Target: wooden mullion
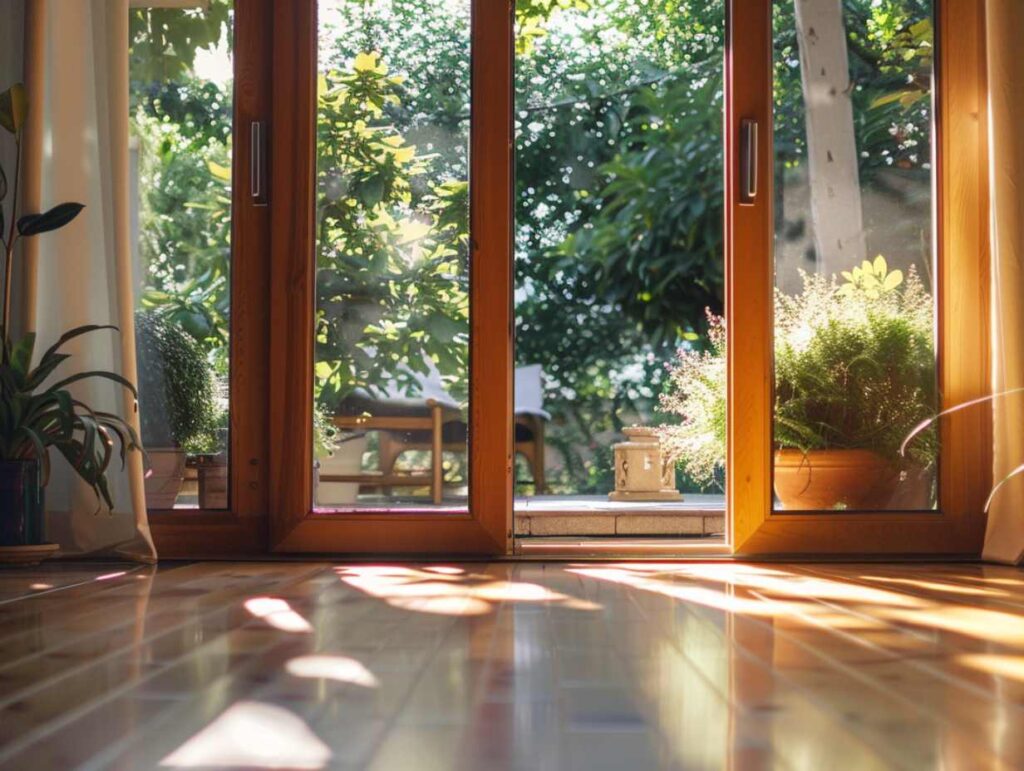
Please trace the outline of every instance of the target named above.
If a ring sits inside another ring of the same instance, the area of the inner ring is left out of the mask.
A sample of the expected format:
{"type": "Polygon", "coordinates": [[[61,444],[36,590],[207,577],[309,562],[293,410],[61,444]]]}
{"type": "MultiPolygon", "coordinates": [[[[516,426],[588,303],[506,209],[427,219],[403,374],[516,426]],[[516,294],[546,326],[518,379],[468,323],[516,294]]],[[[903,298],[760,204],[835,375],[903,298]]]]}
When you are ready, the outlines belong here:
{"type": "Polygon", "coordinates": [[[772,434],[773,342],[772,284],[774,279],[772,197],[773,150],[772,131],[772,43],[771,0],[730,0],[727,10],[725,152],[726,316],[728,386],[727,391],[727,505],[733,545],[739,550],[770,514],[772,474],[771,457],[772,434]],[[740,202],[740,123],[747,118],[758,121],[758,175],[760,189],[752,203],[740,202]]]}
{"type": "Polygon", "coordinates": [[[269,502],[271,543],[280,543],[303,519],[312,507],[313,433],[313,335],[315,270],[314,265],[315,244],[314,229],[316,176],[315,155],[316,132],[317,20],[315,0],[295,0],[273,6],[273,121],[271,125],[270,206],[272,220],[270,281],[273,288],[270,304],[269,502]]]}
{"type": "Polygon", "coordinates": [[[233,57],[234,81],[231,229],[229,372],[229,508],[225,510],[180,510],[150,511],[150,526],[160,558],[257,554],[266,548],[266,515],[268,503],[268,362],[266,351],[268,329],[270,210],[252,205],[249,195],[250,123],[268,117],[271,111],[270,17],[273,0],[235,0],[233,57]]]}

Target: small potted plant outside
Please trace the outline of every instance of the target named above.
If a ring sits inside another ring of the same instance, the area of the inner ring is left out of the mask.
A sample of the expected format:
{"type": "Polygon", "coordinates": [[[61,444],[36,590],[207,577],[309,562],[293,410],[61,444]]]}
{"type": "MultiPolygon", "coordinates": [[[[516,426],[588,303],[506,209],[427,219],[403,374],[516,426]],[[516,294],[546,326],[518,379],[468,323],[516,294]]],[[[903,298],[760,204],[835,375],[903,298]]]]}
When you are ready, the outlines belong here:
{"type": "MultiPolygon", "coordinates": [[[[215,409],[211,430],[206,431],[198,438],[191,441],[185,448],[187,456],[186,466],[195,470],[198,484],[198,504],[200,509],[223,509],[228,507],[229,500],[228,481],[228,455],[227,451],[229,434],[228,426],[229,414],[225,399],[214,398],[216,402],[225,404],[215,409]]],[[[227,392],[226,384],[217,383],[215,378],[215,393],[227,392]]]]}
{"type": "Polygon", "coordinates": [[[104,379],[136,396],[134,385],[117,373],[90,369],[66,376],[60,373],[71,355],[63,351],[65,344],[81,336],[117,328],[109,325],[88,325],[72,328],[36,357],[36,337],[33,332],[13,340],[10,326],[13,265],[18,241],[54,231],[70,223],[84,206],[77,203],[62,203],[43,213],[17,215],[22,135],[28,108],[24,87],[18,83],[0,95],[0,126],[15,139],[17,161],[14,174],[10,179],[0,167],[0,242],[3,246],[3,295],[0,334],[0,561],[34,563],[54,552],[57,546],[45,543],[44,510],[44,489],[50,477],[50,449],[56,449],[107,508],[114,508],[105,473],[117,456],[123,466],[127,453],[140,447],[135,430],[118,416],[91,408],[76,398],[74,384],[104,379]],[[11,202],[9,214],[3,208],[9,193],[11,202]]]}
{"type": "MultiPolygon", "coordinates": [[[[843,280],[805,274],[803,291],[791,296],[775,292],[775,333],[774,490],[784,510],[870,509],[922,509],[930,507],[938,442],[934,432],[920,436],[906,456],[899,452],[903,439],[935,410],[936,394],[932,302],[915,271],[889,271],[885,259],[878,257],[842,274],[843,280]]],[[[725,331],[721,319],[712,318],[708,351],[682,350],[670,372],[670,390],[662,397],[662,409],[683,419],[679,425],[661,427],[663,441],[678,455],[685,470],[698,482],[710,483],[725,459],[726,409],[725,331]]]]}
{"type": "Polygon", "coordinates": [[[139,399],[142,442],[150,462],[150,469],[145,482],[147,507],[151,509],[169,509],[174,507],[184,480],[187,450],[196,447],[211,430],[214,419],[214,387],[211,372],[204,353],[198,345],[181,327],[168,321],[159,312],[144,310],[135,313],[137,362],[139,374],[139,399]]]}
{"type": "Polygon", "coordinates": [[[334,426],[324,408],[316,403],[314,410],[314,502],[320,506],[332,506],[350,504],[357,501],[359,482],[347,482],[320,481],[320,475],[356,475],[362,471],[362,460],[368,444],[367,432],[356,431],[341,431],[334,426]]]}

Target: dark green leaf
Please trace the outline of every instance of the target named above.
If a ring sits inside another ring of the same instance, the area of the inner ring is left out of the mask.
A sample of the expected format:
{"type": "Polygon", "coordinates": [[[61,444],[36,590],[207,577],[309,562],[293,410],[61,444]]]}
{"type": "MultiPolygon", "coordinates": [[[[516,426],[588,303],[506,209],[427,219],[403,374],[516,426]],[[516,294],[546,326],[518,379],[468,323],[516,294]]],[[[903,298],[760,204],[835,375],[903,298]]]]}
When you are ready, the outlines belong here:
{"type": "Polygon", "coordinates": [[[48,349],[44,353],[40,363],[42,364],[64,344],[78,336],[99,330],[106,329],[118,330],[118,327],[114,325],[83,325],[67,331],[48,349]]]}
{"type": "Polygon", "coordinates": [[[69,202],[60,204],[43,213],[25,215],[18,220],[17,227],[20,234],[25,237],[32,236],[56,230],[71,222],[85,206],[79,203],[69,202]]]}
{"type": "Polygon", "coordinates": [[[35,333],[28,333],[17,342],[14,346],[11,357],[11,367],[23,378],[28,375],[34,350],[34,345],[36,337],[35,333]]]}
{"type": "Polygon", "coordinates": [[[51,387],[53,390],[64,388],[75,382],[91,378],[96,378],[107,379],[126,387],[137,399],[137,392],[135,387],[132,383],[122,376],[115,373],[104,371],[85,371],[71,376],[60,381],[51,387]]]}

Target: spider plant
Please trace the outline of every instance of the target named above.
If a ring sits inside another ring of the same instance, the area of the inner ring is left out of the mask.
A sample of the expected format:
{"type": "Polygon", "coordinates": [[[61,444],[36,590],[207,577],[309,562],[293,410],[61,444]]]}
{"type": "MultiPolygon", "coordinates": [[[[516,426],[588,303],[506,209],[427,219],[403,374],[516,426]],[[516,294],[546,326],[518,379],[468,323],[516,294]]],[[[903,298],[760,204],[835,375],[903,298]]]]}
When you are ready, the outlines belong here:
{"type": "Polygon", "coordinates": [[[17,201],[20,178],[23,130],[28,107],[24,86],[17,84],[0,94],[0,125],[13,137],[16,150],[9,223],[5,223],[3,204],[8,192],[8,178],[0,166],[0,243],[3,247],[2,275],[4,280],[0,334],[0,462],[36,461],[41,470],[41,483],[44,487],[50,476],[50,448],[64,456],[75,471],[109,508],[113,506],[105,474],[115,455],[115,438],[122,466],[128,452],[138,448],[138,438],[133,428],[117,415],[93,409],[74,396],[72,386],[86,381],[107,380],[137,396],[134,385],[117,373],[99,370],[85,370],[58,379],[58,370],[72,357],[61,349],[74,338],[116,327],[109,325],[83,325],[67,331],[35,361],[36,335],[31,332],[16,340],[12,338],[10,323],[13,266],[17,241],[56,230],[70,223],[84,207],[78,203],[62,203],[42,213],[17,215],[17,201]]]}
{"type": "MultiPolygon", "coordinates": [[[[924,420],[912,429],[904,439],[900,448],[900,454],[904,456],[908,453],[908,448],[920,434],[932,428],[942,418],[975,406],[996,401],[1014,395],[1024,394],[1024,388],[1018,387],[980,397],[957,404],[938,413],[924,420]]],[[[1024,462],[1013,468],[992,487],[982,510],[987,513],[1001,488],[1012,479],[1024,473],[1024,462]]]]}

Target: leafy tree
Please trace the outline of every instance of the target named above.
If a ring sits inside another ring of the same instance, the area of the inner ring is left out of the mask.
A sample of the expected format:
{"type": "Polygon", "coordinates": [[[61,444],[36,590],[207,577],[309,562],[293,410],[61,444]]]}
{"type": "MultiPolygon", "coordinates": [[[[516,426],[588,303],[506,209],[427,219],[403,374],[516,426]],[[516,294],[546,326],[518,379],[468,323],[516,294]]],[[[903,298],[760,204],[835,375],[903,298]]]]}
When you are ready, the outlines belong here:
{"type": "Polygon", "coordinates": [[[133,78],[144,83],[174,82],[186,77],[192,70],[198,49],[213,49],[223,40],[231,44],[232,3],[228,0],[211,0],[201,8],[191,9],[157,8],[133,9],[129,13],[130,68],[133,78]]]}
{"type": "Polygon", "coordinates": [[[189,80],[162,88],[163,96],[142,100],[134,113],[133,131],[140,144],[140,255],[146,272],[142,306],[159,310],[188,331],[214,358],[225,375],[230,303],[230,97],[214,84],[189,80]]]}
{"type": "Polygon", "coordinates": [[[396,89],[405,79],[391,74],[377,53],[363,52],[356,55],[349,70],[333,70],[321,76],[318,117],[317,270],[316,369],[320,403],[333,408],[357,387],[376,391],[392,380],[411,386],[411,371],[425,372],[427,356],[436,363],[456,396],[465,396],[468,347],[468,187],[465,181],[440,177],[432,170],[433,157],[420,155],[390,123],[384,107],[402,108],[396,89]]]}

